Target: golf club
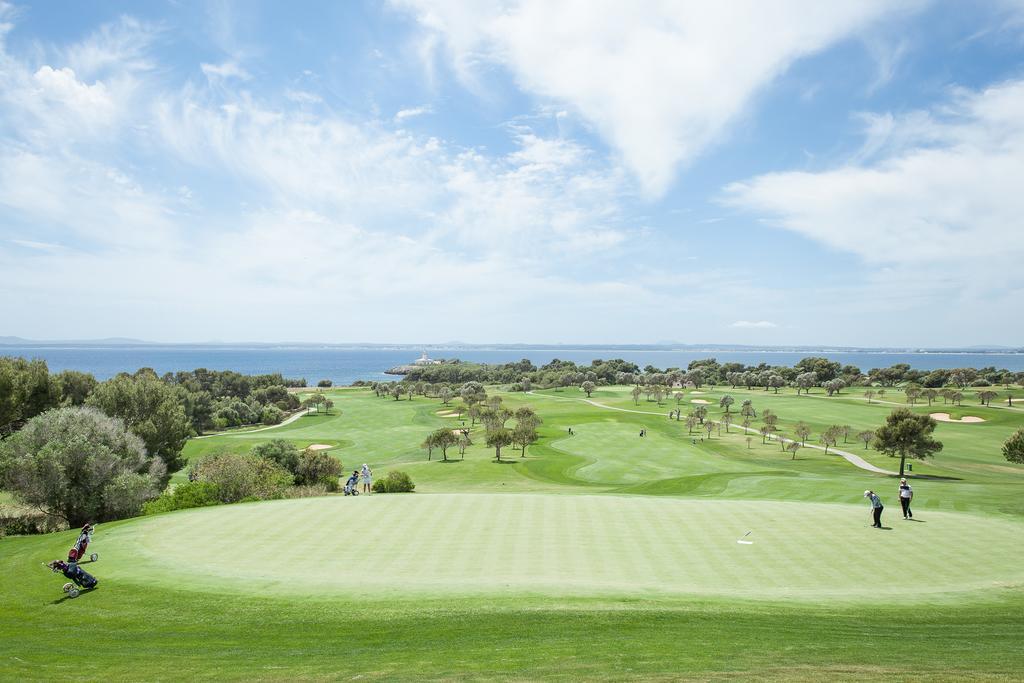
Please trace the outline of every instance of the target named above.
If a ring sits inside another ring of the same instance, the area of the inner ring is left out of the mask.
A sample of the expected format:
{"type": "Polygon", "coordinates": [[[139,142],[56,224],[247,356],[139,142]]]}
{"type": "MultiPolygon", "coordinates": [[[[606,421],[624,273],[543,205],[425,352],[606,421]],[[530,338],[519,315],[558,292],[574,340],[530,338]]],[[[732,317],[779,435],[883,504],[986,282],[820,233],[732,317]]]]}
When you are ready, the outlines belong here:
{"type": "Polygon", "coordinates": [[[743,539],[750,535],[751,531],[749,530],[736,542],[739,544],[753,544],[753,541],[749,541],[743,539]]]}

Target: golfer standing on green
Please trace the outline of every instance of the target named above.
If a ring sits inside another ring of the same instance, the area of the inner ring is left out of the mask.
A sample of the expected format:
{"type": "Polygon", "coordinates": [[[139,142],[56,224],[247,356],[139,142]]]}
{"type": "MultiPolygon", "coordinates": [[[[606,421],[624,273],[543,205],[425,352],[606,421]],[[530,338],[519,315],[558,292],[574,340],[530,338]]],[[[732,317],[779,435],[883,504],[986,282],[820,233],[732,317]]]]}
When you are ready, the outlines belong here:
{"type": "Polygon", "coordinates": [[[912,519],[913,515],[910,506],[911,501],[913,497],[913,491],[905,478],[901,478],[898,491],[900,501],[903,511],[904,519],[912,519]]]}
{"type": "Polygon", "coordinates": [[[884,507],[878,495],[871,490],[867,490],[863,493],[865,498],[869,498],[871,505],[873,517],[873,527],[878,528],[882,528],[881,519],[881,515],[884,507]]]}

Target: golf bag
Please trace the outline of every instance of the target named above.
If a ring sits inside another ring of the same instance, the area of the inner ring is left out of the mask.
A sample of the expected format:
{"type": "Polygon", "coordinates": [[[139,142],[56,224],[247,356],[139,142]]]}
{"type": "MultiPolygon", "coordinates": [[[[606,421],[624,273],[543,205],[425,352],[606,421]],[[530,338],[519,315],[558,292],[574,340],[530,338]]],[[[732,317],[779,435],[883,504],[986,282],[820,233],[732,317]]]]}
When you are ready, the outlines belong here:
{"type": "MultiPolygon", "coordinates": [[[[93,534],[95,530],[95,526],[87,523],[83,527],[79,536],[74,545],[68,552],[68,563],[77,563],[83,559],[93,534]]],[[[94,562],[98,560],[98,554],[94,553],[90,556],[90,560],[94,562]]]]}
{"type": "Polygon", "coordinates": [[[62,573],[66,578],[70,579],[71,583],[66,583],[63,588],[66,593],[72,598],[77,597],[81,589],[87,590],[95,588],[98,584],[98,580],[80,567],[74,562],[64,562],[60,560],[55,560],[46,565],[55,573],[62,573]]]}
{"type": "Polygon", "coordinates": [[[344,496],[348,496],[350,495],[355,496],[359,496],[358,484],[358,480],[353,481],[354,480],[350,479],[346,483],[343,489],[344,496]]]}

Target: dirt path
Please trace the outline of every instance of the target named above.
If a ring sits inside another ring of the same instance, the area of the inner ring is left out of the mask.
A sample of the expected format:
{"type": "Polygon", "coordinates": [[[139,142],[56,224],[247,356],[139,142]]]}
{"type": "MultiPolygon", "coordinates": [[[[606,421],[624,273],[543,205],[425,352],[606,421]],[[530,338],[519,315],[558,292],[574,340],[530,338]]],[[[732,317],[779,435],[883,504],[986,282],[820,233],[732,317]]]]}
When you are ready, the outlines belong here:
{"type": "MultiPolygon", "coordinates": [[[[877,467],[868,462],[858,455],[836,448],[830,448],[829,453],[839,455],[856,467],[870,472],[897,477],[898,473],[877,467]]],[[[546,394],[536,394],[532,392],[527,392],[534,395],[548,398],[575,401],[581,401],[596,407],[624,412],[652,415],[665,416],[664,412],[645,411],[628,409],[605,405],[589,399],[550,396],[546,394]]],[[[737,426],[747,432],[757,434],[757,428],[737,426]]],[[[826,448],[812,444],[801,447],[816,449],[824,452],[826,448]]],[[[781,438],[783,443],[792,443],[793,440],[780,437],[768,437],[777,441],[781,438]]]]}

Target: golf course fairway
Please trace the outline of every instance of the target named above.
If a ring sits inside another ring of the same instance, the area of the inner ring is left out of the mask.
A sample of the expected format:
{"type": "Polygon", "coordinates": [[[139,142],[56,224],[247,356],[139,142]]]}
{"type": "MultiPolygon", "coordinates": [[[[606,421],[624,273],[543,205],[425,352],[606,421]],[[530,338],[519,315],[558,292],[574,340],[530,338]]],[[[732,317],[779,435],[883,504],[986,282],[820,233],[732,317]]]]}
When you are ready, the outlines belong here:
{"type": "MultiPolygon", "coordinates": [[[[983,423],[940,423],[934,435],[946,445],[933,459],[913,462],[914,521],[901,519],[894,476],[864,469],[835,451],[854,453],[878,470],[898,469],[898,461],[856,441],[853,434],[878,427],[895,406],[854,395],[707,387],[683,395],[708,401],[708,420],[725,421],[724,395],[779,416],[775,439],[743,431],[737,422],[710,431],[667,416],[677,403],[634,398],[629,387],[599,387],[589,399],[576,389],[515,392],[489,386],[510,411],[530,405],[542,419],[538,441],[525,451],[505,447],[499,463],[481,425],[434,398],[379,398],[366,388],[327,390],[336,407],[331,413],[312,413],[275,428],[229,432],[189,441],[183,453],[192,463],[217,452],[247,453],[256,445],[281,438],[301,449],[317,443],[349,473],[367,462],[377,478],[399,469],[417,484],[414,493],[296,498],[189,509],[101,524],[91,547],[101,559],[84,567],[100,580],[100,588],[69,600],[44,562],[65,555],[77,532],[0,538],[0,680],[337,680],[559,679],[564,680],[1022,680],[1024,666],[1024,466],[1009,464],[999,454],[1003,441],[1024,423],[1024,411],[982,406],[942,408],[957,416],[979,415],[983,423]],[[469,429],[472,446],[429,454],[421,445],[428,433],[440,429],[469,429]],[[814,438],[830,425],[848,425],[850,434],[826,454],[814,438]],[[878,491],[886,505],[882,530],[873,529],[864,490],[878,491]],[[797,453],[783,451],[777,434],[792,438],[800,421],[814,433],[797,453]]],[[[182,469],[171,485],[188,481],[182,469]]]]}
{"type": "Polygon", "coordinates": [[[193,590],[228,590],[285,596],[366,593],[382,596],[401,596],[517,594],[640,597],[701,595],[804,599],[913,600],[922,596],[1024,585],[1024,524],[964,514],[932,513],[920,522],[899,520],[889,529],[869,530],[865,506],[753,501],[705,501],[617,496],[526,494],[432,494],[428,495],[315,498],[199,509],[152,517],[114,527],[104,534],[103,576],[110,582],[144,581],[193,590]],[[876,558],[898,557],[915,570],[878,582],[876,558]],[[748,530],[750,544],[736,543],[748,530]]]}

